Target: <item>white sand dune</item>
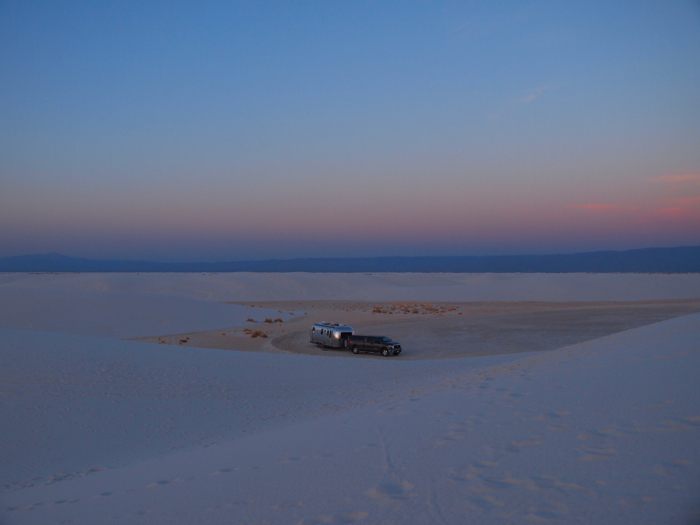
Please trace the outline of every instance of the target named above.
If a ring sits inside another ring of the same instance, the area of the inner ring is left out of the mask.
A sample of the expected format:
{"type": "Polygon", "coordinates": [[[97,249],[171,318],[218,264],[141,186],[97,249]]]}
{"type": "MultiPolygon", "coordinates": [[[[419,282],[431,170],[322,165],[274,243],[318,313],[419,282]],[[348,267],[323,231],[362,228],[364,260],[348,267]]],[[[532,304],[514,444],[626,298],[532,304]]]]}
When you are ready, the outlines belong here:
{"type": "Polygon", "coordinates": [[[700,298],[700,274],[440,274],[380,273],[376,274],[242,273],[224,274],[29,274],[18,277],[16,273],[0,275],[0,289],[17,288],[23,289],[34,288],[70,291],[146,293],[214,301],[275,301],[336,299],[370,301],[621,301],[700,298]]]}
{"type": "Polygon", "coordinates": [[[152,293],[102,292],[63,290],[59,289],[3,287],[0,293],[0,328],[16,329],[111,338],[131,338],[200,331],[240,326],[249,318],[260,320],[269,317],[288,319],[290,315],[271,310],[161,295],[152,293]]]}
{"type": "Polygon", "coordinates": [[[268,523],[297,524],[360,523],[606,523],[691,524],[700,517],[700,314],[688,315],[552,351],[443,360],[333,359],[313,356],[226,351],[121,341],[113,338],[161,326],[155,310],[172,308],[173,326],[219,322],[216,300],[239,300],[257,292],[258,297],[328,297],[326,286],[336,285],[339,294],[397,300],[402,292],[414,300],[448,300],[466,293],[522,299],[540,293],[549,300],[699,298],[698,276],[536,276],[454,276],[440,275],[320,276],[320,285],[304,275],[163,276],[114,275],[0,276],[0,306],[25,299],[27,306],[0,330],[0,449],[0,524],[100,523],[268,523]],[[94,327],[106,310],[112,313],[110,339],[94,327]],[[40,305],[55,296],[63,311],[40,305]],[[32,319],[31,331],[20,322],[32,319]]]}
{"type": "MultiPolygon", "coordinates": [[[[4,402],[0,417],[12,431],[0,434],[0,447],[8,453],[0,470],[0,486],[10,487],[48,482],[64,475],[82,475],[94,467],[112,467],[193,446],[207,445],[280,425],[287,426],[298,421],[362,407],[406,395],[416,389],[429,390],[437,388],[454,373],[451,363],[436,361],[426,364],[356,359],[341,366],[331,359],[294,355],[224,351],[0,329],[0,377],[4,402]]],[[[488,362],[506,363],[516,358],[506,355],[488,362]]],[[[463,367],[478,367],[480,360],[465,361],[463,367]]]]}
{"type": "MultiPolygon", "coordinates": [[[[432,387],[424,391],[420,379],[412,390],[399,386],[386,393],[386,385],[395,385],[399,374],[388,376],[384,385],[377,375],[387,376],[383,361],[361,370],[348,369],[354,361],[222,352],[222,357],[266,362],[273,372],[265,378],[265,365],[248,363],[246,398],[263,420],[272,400],[293,415],[266,429],[250,425],[251,435],[102,471],[56,482],[4,493],[2,522],[10,523],[233,523],[436,523],[549,521],[571,523],[688,523],[698,502],[700,443],[700,315],[696,314],[629,331],[582,345],[516,359],[454,360],[451,371],[434,371],[432,387]],[[289,363],[272,364],[271,357],[305,361],[300,399],[271,387],[289,363]],[[367,401],[367,386],[376,385],[376,405],[353,410],[347,403],[347,383],[334,392],[333,382],[339,376],[353,375],[359,405],[367,401]],[[303,397],[311,376],[315,376],[321,399],[303,397]],[[321,403],[334,407],[335,414],[314,418],[321,403]]],[[[113,395],[102,402],[111,404],[130,388],[111,380],[99,387],[113,395]]],[[[128,401],[133,413],[154,405],[151,395],[140,395],[128,401]]],[[[101,421],[69,435],[89,444],[101,421]]],[[[415,363],[393,361],[385,363],[404,373],[415,363]]],[[[175,361],[200,361],[184,352],[175,361]]],[[[237,366],[218,375],[220,383],[237,366]]],[[[242,376],[234,376],[229,382],[236,385],[242,376]]],[[[124,365],[134,357],[125,352],[124,365]]],[[[228,417],[224,409],[214,419],[228,417]]],[[[152,390],[162,390],[157,380],[152,390]]],[[[13,333],[20,340],[28,334],[13,333]]]]}

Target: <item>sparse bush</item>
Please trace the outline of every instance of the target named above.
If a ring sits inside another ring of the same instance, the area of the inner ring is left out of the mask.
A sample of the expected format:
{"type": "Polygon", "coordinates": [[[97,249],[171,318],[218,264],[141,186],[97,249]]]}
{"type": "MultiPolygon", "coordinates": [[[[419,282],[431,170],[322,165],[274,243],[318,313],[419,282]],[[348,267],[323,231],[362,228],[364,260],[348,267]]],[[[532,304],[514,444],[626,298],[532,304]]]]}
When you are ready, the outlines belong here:
{"type": "Polygon", "coordinates": [[[262,338],[266,338],[268,337],[266,333],[259,330],[258,330],[251,332],[251,338],[255,338],[258,337],[262,338]]]}

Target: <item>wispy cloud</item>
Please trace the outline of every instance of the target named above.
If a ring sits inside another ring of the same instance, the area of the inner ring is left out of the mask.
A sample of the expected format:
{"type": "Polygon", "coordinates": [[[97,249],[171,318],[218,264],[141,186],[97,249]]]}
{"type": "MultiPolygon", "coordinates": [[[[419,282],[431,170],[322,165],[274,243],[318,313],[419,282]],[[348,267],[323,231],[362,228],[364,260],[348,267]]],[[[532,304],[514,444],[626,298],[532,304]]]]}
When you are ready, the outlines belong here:
{"type": "Polygon", "coordinates": [[[579,209],[588,211],[593,212],[612,212],[629,211],[633,211],[639,209],[635,206],[626,206],[614,204],[598,203],[589,203],[585,204],[578,204],[568,206],[574,209],[579,209]]]}
{"type": "Polygon", "coordinates": [[[687,182],[700,184],[700,173],[694,174],[669,175],[645,179],[649,182],[653,183],[670,184],[674,184],[683,183],[687,182]]]}
{"type": "Polygon", "coordinates": [[[655,210],[655,214],[659,216],[666,217],[678,217],[687,215],[691,211],[684,207],[666,207],[655,210]]]}
{"type": "Polygon", "coordinates": [[[661,186],[664,196],[659,199],[662,207],[659,211],[664,215],[671,215],[681,213],[681,210],[694,213],[700,205],[700,196],[698,192],[700,189],[700,173],[668,175],[645,179],[649,182],[661,186]]]}
{"type": "Polygon", "coordinates": [[[679,198],[673,199],[670,202],[676,206],[685,207],[700,205],[700,197],[687,197],[683,198],[679,198]]]}
{"type": "Polygon", "coordinates": [[[462,23],[449,33],[450,37],[466,40],[474,40],[501,34],[507,32],[516,31],[518,27],[524,26],[532,15],[532,9],[524,6],[504,12],[499,10],[497,14],[491,14],[487,13],[474,15],[462,23]]]}
{"type": "Polygon", "coordinates": [[[530,103],[539,98],[547,92],[559,87],[560,84],[554,84],[550,83],[525,91],[522,96],[512,101],[499,111],[492,115],[492,119],[499,119],[504,113],[508,112],[521,105],[530,103]]]}

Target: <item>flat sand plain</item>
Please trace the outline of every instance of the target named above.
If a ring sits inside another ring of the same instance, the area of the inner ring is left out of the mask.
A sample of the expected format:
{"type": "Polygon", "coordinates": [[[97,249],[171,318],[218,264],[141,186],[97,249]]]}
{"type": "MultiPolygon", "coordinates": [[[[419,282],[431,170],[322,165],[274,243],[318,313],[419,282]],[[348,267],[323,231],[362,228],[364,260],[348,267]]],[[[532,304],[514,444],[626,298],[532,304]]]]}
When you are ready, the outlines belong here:
{"type": "Polygon", "coordinates": [[[232,327],[200,332],[172,334],[132,339],[143,342],[256,352],[287,353],[360,359],[383,358],[375,354],[355,355],[345,349],[320,349],[309,342],[309,331],[311,324],[322,321],[335,322],[352,326],[358,334],[386,335],[402,344],[403,351],[399,358],[403,360],[441,359],[553,350],[680,316],[700,312],[700,299],[633,301],[543,302],[530,301],[434,302],[287,301],[243,302],[230,304],[260,308],[261,315],[252,314],[245,326],[232,327]],[[286,322],[274,321],[280,317],[269,315],[271,311],[290,319],[286,322]],[[265,334],[251,337],[254,332],[265,334]]]}

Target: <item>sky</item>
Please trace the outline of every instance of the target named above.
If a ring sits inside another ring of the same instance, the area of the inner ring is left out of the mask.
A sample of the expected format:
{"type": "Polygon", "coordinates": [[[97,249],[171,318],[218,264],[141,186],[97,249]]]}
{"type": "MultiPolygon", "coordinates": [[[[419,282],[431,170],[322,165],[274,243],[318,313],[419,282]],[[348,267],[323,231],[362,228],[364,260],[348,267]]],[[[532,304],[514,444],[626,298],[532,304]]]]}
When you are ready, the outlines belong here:
{"type": "Polygon", "coordinates": [[[101,259],[140,259],[177,262],[334,257],[535,254],[700,244],[700,2],[687,0],[555,2],[339,1],[58,2],[0,1],[0,257],[47,252],[101,259]]]}

